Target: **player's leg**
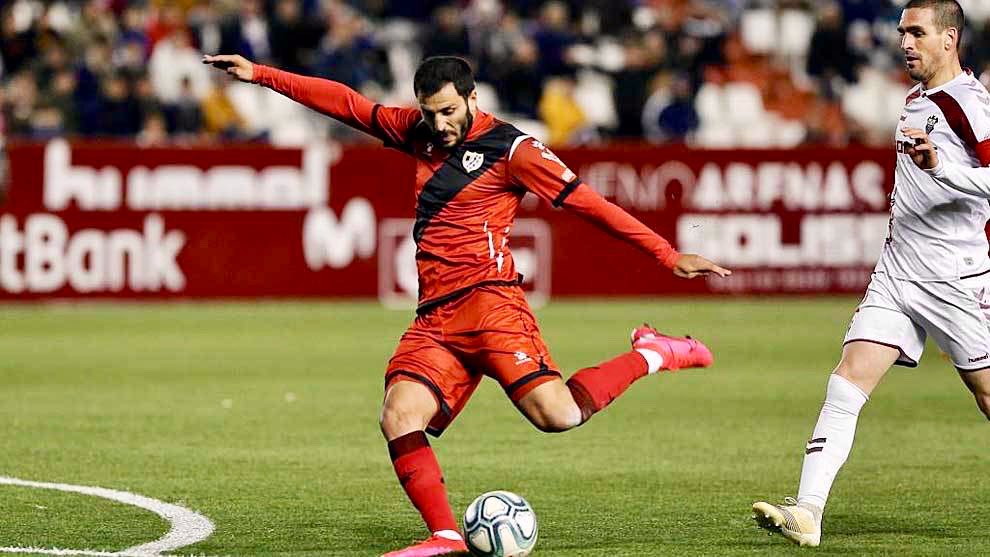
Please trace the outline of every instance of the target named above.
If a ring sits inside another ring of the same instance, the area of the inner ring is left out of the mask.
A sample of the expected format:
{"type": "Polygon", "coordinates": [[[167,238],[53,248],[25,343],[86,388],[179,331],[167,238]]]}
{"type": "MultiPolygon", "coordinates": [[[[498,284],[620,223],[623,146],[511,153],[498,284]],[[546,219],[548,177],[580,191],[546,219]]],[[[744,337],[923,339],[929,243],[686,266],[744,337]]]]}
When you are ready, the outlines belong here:
{"type": "Polygon", "coordinates": [[[978,406],[985,416],[990,420],[990,315],[990,273],[951,283],[918,283],[914,286],[915,296],[920,302],[918,319],[924,325],[938,345],[951,359],[965,385],[973,394],[978,406]]]}
{"type": "Polygon", "coordinates": [[[760,501],[753,505],[754,518],[759,526],[782,535],[789,540],[800,545],[818,546],[821,538],[821,520],[830,491],[837,474],[848,458],[852,447],[859,415],[869,396],[886,372],[902,356],[899,349],[869,342],[855,341],[844,346],[841,360],[829,378],[826,390],[826,397],[811,437],[806,446],[797,499],[787,498],[782,505],[760,501]]]}
{"type": "Polygon", "coordinates": [[[973,394],[979,408],[989,421],[990,419],[990,370],[982,370],[973,372],[960,372],[960,376],[966,385],[973,394]]]}
{"type": "MultiPolygon", "coordinates": [[[[575,373],[565,382],[556,377],[537,386],[519,398],[512,397],[520,411],[540,430],[546,432],[563,432],[585,423],[594,415],[603,410],[630,387],[636,381],[663,368],[664,358],[658,350],[647,348],[638,348],[592,367],[582,369],[575,373]]],[[[533,343],[542,345],[542,340],[537,338],[533,343]]],[[[505,377],[514,370],[499,373],[505,377]]]]}
{"type": "Polygon", "coordinates": [[[632,350],[596,366],[582,369],[573,374],[566,383],[582,413],[582,423],[601,411],[622,394],[634,382],[646,376],[663,370],[674,371],[685,368],[709,367],[713,362],[712,352],[702,343],[689,337],[684,338],[665,335],[646,325],[633,330],[631,336],[632,350]]]}
{"type": "Polygon", "coordinates": [[[892,292],[898,292],[899,286],[895,283],[889,283],[882,277],[873,281],[863,302],[858,309],[847,332],[840,362],[829,377],[825,399],[813,432],[806,445],[797,500],[787,498],[782,506],[760,501],[753,505],[754,518],[761,527],[783,534],[788,540],[801,545],[818,546],[821,538],[821,518],[836,476],[850,454],[861,409],[890,367],[896,363],[915,366],[923,351],[925,331],[902,312],[892,292]]]}
{"type": "Polygon", "coordinates": [[[521,290],[517,288],[481,288],[471,296],[471,315],[477,316],[475,320],[462,323],[463,334],[447,335],[458,339],[455,344],[468,363],[497,379],[520,410],[541,432],[563,432],[578,426],[607,406],[637,380],[661,369],[675,369],[710,365],[712,358],[707,348],[698,341],[665,336],[646,326],[633,330],[633,350],[595,366],[579,370],[565,384],[552,360],[535,319],[521,290]]]}
{"type": "Polygon", "coordinates": [[[456,518],[449,504],[441,468],[426,435],[427,431],[437,436],[454,419],[477,385],[477,378],[471,378],[454,356],[439,343],[434,335],[415,329],[415,325],[404,336],[389,364],[386,374],[386,393],[380,418],[381,430],[388,444],[389,453],[397,478],[412,503],[419,512],[432,536],[427,540],[385,555],[389,557],[421,557],[467,551],[456,518]]]}

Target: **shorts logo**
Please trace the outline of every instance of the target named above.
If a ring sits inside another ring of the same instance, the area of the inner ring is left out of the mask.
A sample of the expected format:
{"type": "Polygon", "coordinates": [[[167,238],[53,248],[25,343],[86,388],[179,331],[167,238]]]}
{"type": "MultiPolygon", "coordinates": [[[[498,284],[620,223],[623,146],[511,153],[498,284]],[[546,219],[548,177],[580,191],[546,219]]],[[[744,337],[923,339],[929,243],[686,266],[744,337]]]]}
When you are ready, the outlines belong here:
{"type": "Polygon", "coordinates": [[[520,365],[527,362],[531,362],[533,360],[525,353],[520,351],[516,351],[514,355],[516,359],[515,364],[520,365]]]}
{"type": "Polygon", "coordinates": [[[939,123],[939,118],[935,115],[933,115],[928,118],[926,128],[926,133],[931,134],[935,127],[939,123]]]}
{"type": "Polygon", "coordinates": [[[964,259],[964,263],[968,266],[969,266],[973,265],[974,261],[972,257],[965,257],[964,259]]]}
{"type": "Polygon", "coordinates": [[[462,157],[462,166],[466,172],[470,173],[480,168],[484,162],[484,154],[472,152],[467,150],[462,157]]]}
{"type": "Polygon", "coordinates": [[[988,353],[978,357],[968,359],[969,363],[975,363],[986,360],[990,359],[990,353],[988,353]]]}

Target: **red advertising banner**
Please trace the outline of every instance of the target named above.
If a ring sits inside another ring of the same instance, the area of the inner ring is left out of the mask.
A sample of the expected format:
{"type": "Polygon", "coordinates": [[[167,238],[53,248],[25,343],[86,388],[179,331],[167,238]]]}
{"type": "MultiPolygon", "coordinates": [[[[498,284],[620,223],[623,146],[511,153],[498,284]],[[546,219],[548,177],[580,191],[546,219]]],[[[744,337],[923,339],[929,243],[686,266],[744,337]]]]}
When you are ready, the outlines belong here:
{"type": "MultiPolygon", "coordinates": [[[[299,151],[256,145],[185,148],[141,148],[126,144],[52,142],[8,145],[10,180],[0,208],[0,299],[99,298],[377,297],[388,305],[411,305],[416,289],[412,219],[414,213],[413,162],[398,152],[376,147],[311,146],[299,151]]],[[[888,196],[892,183],[893,153],[884,150],[692,151],[684,148],[618,147],[556,151],[589,185],[672,241],[681,251],[701,253],[737,272],[730,279],[680,281],[632,247],[564,211],[554,210],[528,195],[511,234],[510,246],[535,302],[554,296],[588,296],[861,292],[886,236],[888,196]]]]}

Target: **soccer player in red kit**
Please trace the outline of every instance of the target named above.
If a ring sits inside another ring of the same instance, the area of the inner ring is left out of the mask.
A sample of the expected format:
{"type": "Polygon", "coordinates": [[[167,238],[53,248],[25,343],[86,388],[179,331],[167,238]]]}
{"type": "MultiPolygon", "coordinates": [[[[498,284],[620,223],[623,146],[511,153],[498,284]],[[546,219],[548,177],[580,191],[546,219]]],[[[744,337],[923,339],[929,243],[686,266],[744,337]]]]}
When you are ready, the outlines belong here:
{"type": "Polygon", "coordinates": [[[598,225],[605,231],[642,249],[681,278],[713,274],[725,277],[730,272],[697,255],[679,254],[667,241],[587,186],[542,143],[477,108],[473,72],[464,59],[440,56],[423,61],[413,81],[420,108],[386,107],[368,100],[341,83],[293,74],[251,62],[238,55],[205,56],[203,62],[222,69],[243,81],[259,84],[382,140],[386,146],[400,150],[416,159],[416,217],[413,232],[419,281],[419,301],[415,321],[403,335],[387,367],[381,425],[397,477],[431,533],[431,538],[385,557],[426,557],[467,551],[448,500],[441,470],[425,433],[439,436],[461,410],[485,374],[497,380],[522,413],[542,432],[561,432],[577,427],[603,409],[637,379],[658,371],[711,365],[712,353],[698,340],[666,336],[645,325],[632,331],[633,350],[596,366],[580,370],[564,382],[542,338],[536,321],[526,302],[508,245],[513,219],[527,190],[598,225]]]}

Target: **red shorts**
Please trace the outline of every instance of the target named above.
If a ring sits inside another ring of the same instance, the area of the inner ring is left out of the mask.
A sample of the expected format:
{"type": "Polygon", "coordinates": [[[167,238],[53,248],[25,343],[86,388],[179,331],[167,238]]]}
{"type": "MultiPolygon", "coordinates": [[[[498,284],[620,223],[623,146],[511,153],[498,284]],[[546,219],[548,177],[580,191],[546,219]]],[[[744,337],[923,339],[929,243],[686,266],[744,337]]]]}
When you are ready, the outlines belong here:
{"type": "Polygon", "coordinates": [[[437,399],[439,409],[426,431],[438,437],[459,413],[485,375],[497,380],[514,403],[541,384],[560,378],[560,374],[541,336],[535,319],[519,286],[486,285],[478,287],[417,317],[402,337],[387,367],[385,378],[385,390],[398,381],[417,381],[428,387],[437,399]]]}

